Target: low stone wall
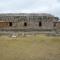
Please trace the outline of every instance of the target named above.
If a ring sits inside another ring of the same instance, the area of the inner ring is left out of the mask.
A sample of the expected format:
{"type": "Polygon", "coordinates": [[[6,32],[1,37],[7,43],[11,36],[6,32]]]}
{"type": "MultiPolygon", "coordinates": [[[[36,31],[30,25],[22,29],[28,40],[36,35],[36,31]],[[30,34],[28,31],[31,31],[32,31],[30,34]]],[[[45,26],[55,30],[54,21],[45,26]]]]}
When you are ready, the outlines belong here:
{"type": "Polygon", "coordinates": [[[54,35],[60,35],[60,32],[59,31],[51,30],[47,30],[49,31],[45,30],[39,30],[35,31],[37,30],[33,31],[34,30],[30,31],[19,31],[15,30],[17,31],[9,30],[11,31],[7,30],[9,31],[6,30],[2,31],[0,29],[0,36],[4,35],[7,36],[18,36],[22,35],[20,36],[30,35],[34,35],[41,34],[45,34],[49,36],[49,35],[53,36],[54,35]]]}

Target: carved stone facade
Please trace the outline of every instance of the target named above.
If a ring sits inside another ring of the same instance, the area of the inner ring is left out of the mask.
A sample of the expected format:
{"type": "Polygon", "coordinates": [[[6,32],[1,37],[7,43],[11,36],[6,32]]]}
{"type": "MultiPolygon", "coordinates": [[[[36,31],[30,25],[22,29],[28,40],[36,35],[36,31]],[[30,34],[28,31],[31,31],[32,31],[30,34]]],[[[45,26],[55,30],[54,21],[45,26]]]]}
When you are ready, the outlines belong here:
{"type": "Polygon", "coordinates": [[[60,25],[59,18],[57,17],[53,17],[55,16],[45,13],[10,13],[8,14],[0,14],[0,31],[21,31],[19,32],[24,31],[22,32],[27,31],[47,31],[57,29],[55,30],[60,29],[60,25]]]}

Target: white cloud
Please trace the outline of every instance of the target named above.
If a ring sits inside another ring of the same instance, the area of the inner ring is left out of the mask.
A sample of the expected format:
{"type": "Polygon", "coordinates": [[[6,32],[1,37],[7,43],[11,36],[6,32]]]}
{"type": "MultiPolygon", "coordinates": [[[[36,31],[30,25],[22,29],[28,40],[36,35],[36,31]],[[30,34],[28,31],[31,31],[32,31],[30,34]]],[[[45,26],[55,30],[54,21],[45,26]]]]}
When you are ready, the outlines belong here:
{"type": "Polygon", "coordinates": [[[14,13],[19,12],[17,13],[21,12],[28,13],[32,12],[45,13],[47,12],[55,15],[60,17],[60,7],[59,9],[60,5],[60,0],[0,0],[0,13],[8,13],[12,12],[10,13],[16,12],[14,13]]]}

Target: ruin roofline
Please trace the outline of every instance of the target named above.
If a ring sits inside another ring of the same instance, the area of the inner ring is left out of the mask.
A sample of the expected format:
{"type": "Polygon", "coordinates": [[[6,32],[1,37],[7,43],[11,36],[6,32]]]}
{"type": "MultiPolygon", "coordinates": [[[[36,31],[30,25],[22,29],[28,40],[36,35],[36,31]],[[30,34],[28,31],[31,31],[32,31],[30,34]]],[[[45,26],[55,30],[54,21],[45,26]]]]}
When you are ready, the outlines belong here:
{"type": "Polygon", "coordinates": [[[47,13],[0,13],[0,16],[31,16],[29,15],[34,16],[47,16],[54,17],[54,15],[47,13]]]}

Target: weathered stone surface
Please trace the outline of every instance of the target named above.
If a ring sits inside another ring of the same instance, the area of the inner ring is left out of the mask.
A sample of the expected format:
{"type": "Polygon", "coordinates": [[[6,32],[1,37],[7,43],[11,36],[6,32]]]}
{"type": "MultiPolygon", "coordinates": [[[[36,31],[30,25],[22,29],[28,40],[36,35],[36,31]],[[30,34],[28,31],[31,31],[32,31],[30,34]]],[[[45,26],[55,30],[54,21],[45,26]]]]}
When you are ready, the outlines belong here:
{"type": "Polygon", "coordinates": [[[48,30],[49,31],[51,30],[54,31],[52,30],[56,31],[60,31],[60,24],[58,18],[53,16],[53,15],[48,14],[44,13],[10,13],[8,14],[0,14],[0,31],[16,31],[14,32],[21,31],[19,32],[24,31],[22,32],[28,31],[26,32],[31,31],[36,31],[40,32],[43,31],[47,31],[48,30]]]}

